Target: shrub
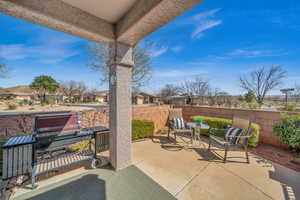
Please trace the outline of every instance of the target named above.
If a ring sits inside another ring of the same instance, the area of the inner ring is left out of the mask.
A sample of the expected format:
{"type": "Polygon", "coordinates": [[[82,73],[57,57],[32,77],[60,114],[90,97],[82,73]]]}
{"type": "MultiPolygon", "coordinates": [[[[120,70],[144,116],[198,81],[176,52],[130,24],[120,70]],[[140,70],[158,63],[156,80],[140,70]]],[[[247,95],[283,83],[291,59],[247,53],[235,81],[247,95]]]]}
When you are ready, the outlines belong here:
{"type": "MultiPolygon", "coordinates": [[[[212,128],[221,129],[226,129],[228,125],[230,125],[232,124],[232,120],[230,120],[222,118],[207,117],[201,116],[203,119],[203,123],[208,125],[211,128],[209,129],[207,129],[201,130],[201,134],[208,135],[210,134],[210,129],[212,128]]],[[[252,137],[249,139],[248,146],[254,147],[257,146],[257,145],[259,141],[260,127],[258,124],[254,123],[253,122],[251,127],[252,131],[252,137]]],[[[226,130],[217,130],[216,133],[217,136],[224,137],[226,130]]],[[[195,116],[190,119],[193,121],[194,121],[194,119],[199,117],[200,116],[195,116]]]]}
{"type": "Polygon", "coordinates": [[[133,120],[132,123],[132,140],[136,140],[142,138],[153,136],[154,132],[154,123],[153,121],[145,120],[133,120]]]}
{"type": "Polygon", "coordinates": [[[289,104],[285,105],[285,110],[290,111],[295,111],[295,110],[297,106],[298,105],[291,103],[287,103],[289,104]]]}
{"type": "Polygon", "coordinates": [[[203,123],[203,119],[204,121],[203,117],[197,116],[198,117],[194,117],[193,120],[194,122],[199,123],[203,123]]]}
{"type": "Polygon", "coordinates": [[[261,108],[261,105],[256,103],[249,103],[248,105],[249,109],[257,109],[261,108]]]}
{"type": "Polygon", "coordinates": [[[7,105],[9,110],[16,110],[18,106],[16,105],[18,104],[10,103],[7,105]]]}
{"type": "Polygon", "coordinates": [[[274,129],[273,129],[276,134],[284,144],[286,144],[290,147],[298,151],[300,150],[300,114],[296,114],[298,115],[291,115],[285,116],[282,118],[282,122],[277,123],[274,125],[274,129]]]}
{"type": "MultiPolygon", "coordinates": [[[[78,142],[77,143],[69,145],[67,148],[67,150],[72,152],[81,151],[88,150],[90,145],[90,141],[88,140],[84,141],[78,142]]],[[[92,141],[92,146],[91,144],[92,149],[94,148],[93,143],[94,145],[94,138],[92,141]]]]}
{"type": "Polygon", "coordinates": [[[44,102],[46,104],[51,104],[52,105],[56,103],[55,99],[51,98],[47,98],[44,102]]]}
{"type": "MultiPolygon", "coordinates": [[[[148,137],[153,136],[154,132],[154,123],[153,121],[145,120],[133,120],[132,123],[132,140],[135,140],[148,137]]],[[[77,151],[81,151],[90,149],[89,148],[89,141],[83,141],[70,145],[69,145],[67,149],[72,152],[77,151]]],[[[94,140],[92,140],[92,143],[94,143],[94,140]]],[[[93,144],[92,147],[93,149],[93,144]]]]}

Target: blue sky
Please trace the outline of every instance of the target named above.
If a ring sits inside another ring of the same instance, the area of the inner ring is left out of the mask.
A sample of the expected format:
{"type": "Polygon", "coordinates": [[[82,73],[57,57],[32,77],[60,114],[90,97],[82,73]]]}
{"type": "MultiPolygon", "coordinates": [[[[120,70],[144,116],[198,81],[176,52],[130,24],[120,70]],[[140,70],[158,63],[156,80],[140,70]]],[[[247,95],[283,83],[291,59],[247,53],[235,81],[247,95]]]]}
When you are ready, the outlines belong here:
{"type": "MultiPolygon", "coordinates": [[[[239,76],[261,66],[280,65],[288,72],[284,87],[293,87],[296,82],[300,83],[300,2],[296,0],[288,0],[284,1],[276,0],[248,0],[242,1],[230,0],[226,1],[206,0],[205,1],[150,35],[146,39],[153,41],[155,45],[152,50],[152,63],[153,75],[152,79],[144,90],[155,93],[166,83],[178,83],[198,75],[210,81],[210,84],[232,94],[238,94],[242,92],[239,86],[239,76]]],[[[88,41],[58,32],[0,14],[0,62],[6,63],[11,69],[10,73],[8,78],[0,80],[0,87],[29,84],[35,76],[43,74],[50,75],[59,80],[75,80],[84,81],[90,88],[105,89],[105,85],[101,84],[99,80],[100,74],[89,68],[87,52],[82,48],[88,41]]],[[[277,89],[273,93],[279,93],[277,89]]]]}

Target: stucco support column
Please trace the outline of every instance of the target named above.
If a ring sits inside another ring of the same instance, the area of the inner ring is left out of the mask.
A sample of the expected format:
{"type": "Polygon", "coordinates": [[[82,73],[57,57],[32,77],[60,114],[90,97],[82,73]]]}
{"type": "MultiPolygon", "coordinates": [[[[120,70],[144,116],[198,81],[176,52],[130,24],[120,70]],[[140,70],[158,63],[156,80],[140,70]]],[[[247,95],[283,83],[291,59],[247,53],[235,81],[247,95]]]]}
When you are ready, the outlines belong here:
{"type": "Polygon", "coordinates": [[[132,47],[127,45],[115,42],[111,47],[110,50],[111,61],[110,70],[109,92],[110,96],[109,102],[110,114],[109,118],[111,134],[110,137],[110,161],[113,167],[117,170],[122,169],[130,165],[131,165],[131,130],[132,108],[132,102],[131,98],[132,94],[131,89],[131,84],[132,68],[134,64],[133,60],[132,47]]]}

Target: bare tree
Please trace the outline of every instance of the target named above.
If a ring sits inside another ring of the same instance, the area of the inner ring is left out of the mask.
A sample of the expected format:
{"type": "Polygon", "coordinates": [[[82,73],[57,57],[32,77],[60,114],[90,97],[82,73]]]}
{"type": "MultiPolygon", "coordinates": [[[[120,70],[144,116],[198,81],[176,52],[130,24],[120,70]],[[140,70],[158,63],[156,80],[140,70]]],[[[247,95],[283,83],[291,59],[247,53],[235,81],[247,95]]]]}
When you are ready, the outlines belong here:
{"type": "Polygon", "coordinates": [[[166,84],[161,90],[159,93],[159,95],[163,98],[170,96],[174,96],[179,94],[180,88],[175,85],[171,84],[166,84]]]}
{"type": "MultiPolygon", "coordinates": [[[[134,66],[132,70],[132,86],[134,90],[138,90],[139,88],[143,86],[150,80],[151,76],[151,58],[150,58],[152,43],[146,42],[142,44],[141,43],[137,44],[133,49],[133,54],[134,66]]],[[[110,60],[109,51],[109,47],[99,43],[94,43],[90,42],[88,46],[89,54],[90,52],[89,61],[89,65],[94,69],[98,70],[102,73],[102,77],[100,80],[105,83],[108,83],[109,77],[109,66],[110,60]]]]}
{"type": "Polygon", "coordinates": [[[218,101],[219,94],[221,93],[220,89],[216,88],[209,88],[208,91],[208,95],[207,95],[208,97],[209,105],[212,106],[216,105],[218,101]]]}
{"type": "Polygon", "coordinates": [[[240,86],[248,92],[249,91],[255,94],[256,100],[259,104],[262,104],[266,95],[272,90],[281,85],[283,79],[286,75],[286,71],[285,71],[279,66],[273,66],[266,68],[267,67],[262,67],[258,69],[240,77],[240,86]]]}
{"type": "Polygon", "coordinates": [[[76,92],[78,88],[78,84],[77,82],[73,80],[68,80],[70,81],[60,81],[60,87],[61,91],[64,95],[68,97],[69,100],[71,100],[76,92]]]}
{"type": "Polygon", "coordinates": [[[180,86],[180,93],[185,94],[187,94],[193,96],[195,95],[200,96],[205,96],[207,93],[209,88],[209,84],[208,81],[205,80],[198,76],[191,80],[185,80],[180,86]]]}
{"type": "Polygon", "coordinates": [[[219,106],[227,106],[231,107],[233,98],[231,98],[233,97],[226,92],[220,91],[216,93],[216,102],[218,105],[219,106]]]}
{"type": "Polygon", "coordinates": [[[0,78],[5,78],[7,76],[8,70],[7,66],[5,64],[1,63],[0,64],[0,78]]]}
{"type": "Polygon", "coordinates": [[[80,97],[80,101],[83,101],[84,94],[88,91],[88,88],[84,82],[78,82],[77,85],[77,91],[80,97]]]}

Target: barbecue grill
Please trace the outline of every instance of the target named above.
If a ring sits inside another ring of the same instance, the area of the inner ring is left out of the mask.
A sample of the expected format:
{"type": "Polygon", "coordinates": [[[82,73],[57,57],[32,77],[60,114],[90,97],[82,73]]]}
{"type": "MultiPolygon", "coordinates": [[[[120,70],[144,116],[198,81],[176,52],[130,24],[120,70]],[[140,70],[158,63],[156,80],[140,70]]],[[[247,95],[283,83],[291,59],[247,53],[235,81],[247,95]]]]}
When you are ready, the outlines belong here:
{"type": "Polygon", "coordinates": [[[96,155],[99,152],[107,151],[109,147],[109,129],[105,127],[101,126],[86,128],[81,128],[80,123],[80,114],[68,112],[64,113],[40,114],[35,116],[35,125],[33,133],[29,136],[20,136],[11,138],[2,146],[3,150],[3,180],[8,180],[14,177],[27,174],[31,175],[32,181],[32,187],[35,188],[36,186],[35,182],[38,175],[52,171],[56,171],[60,168],[68,166],[72,164],[87,160],[92,159],[91,165],[94,169],[104,161],[96,155]],[[66,149],[69,145],[86,140],[90,141],[88,150],[73,152],[68,152],[66,149]],[[92,148],[92,139],[94,139],[94,148],[92,148]]]}

